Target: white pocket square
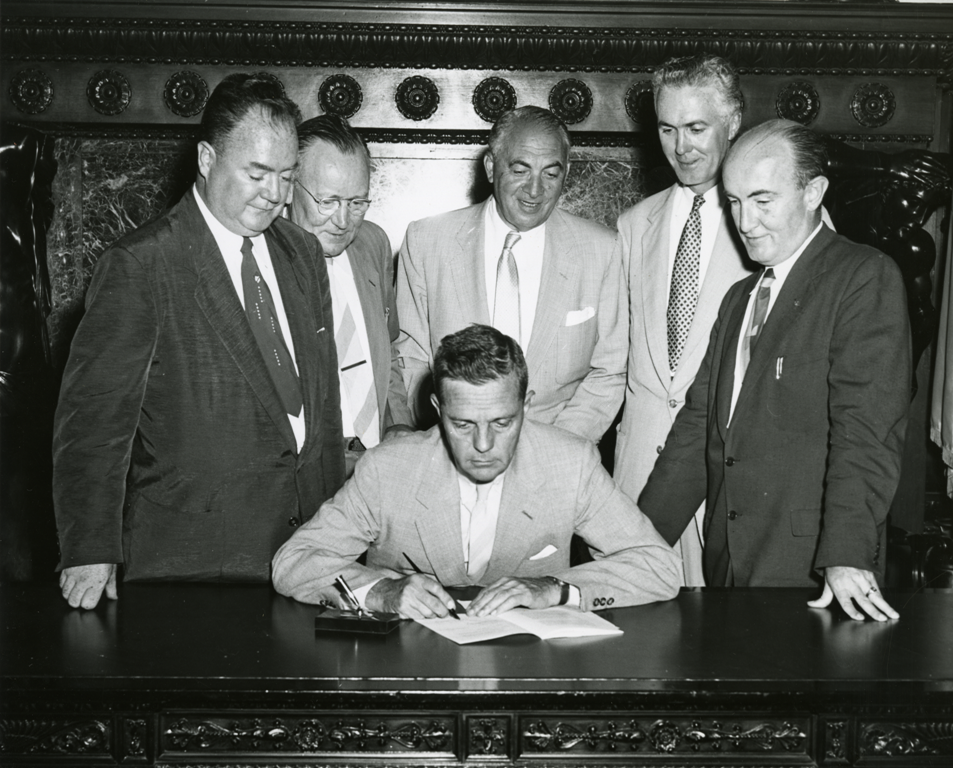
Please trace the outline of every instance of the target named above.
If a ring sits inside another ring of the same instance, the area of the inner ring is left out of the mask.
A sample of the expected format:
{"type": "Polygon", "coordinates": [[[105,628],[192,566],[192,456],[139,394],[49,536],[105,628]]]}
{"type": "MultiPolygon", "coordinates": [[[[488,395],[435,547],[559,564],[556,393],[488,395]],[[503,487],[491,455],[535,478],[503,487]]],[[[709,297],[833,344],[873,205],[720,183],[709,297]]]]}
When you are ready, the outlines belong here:
{"type": "Polygon", "coordinates": [[[568,327],[583,323],[595,316],[595,308],[588,306],[580,310],[569,311],[566,317],[565,326],[568,327]]]}
{"type": "Polygon", "coordinates": [[[545,558],[551,555],[557,551],[556,547],[550,544],[545,547],[539,552],[535,555],[529,558],[531,560],[537,560],[545,558]]]}

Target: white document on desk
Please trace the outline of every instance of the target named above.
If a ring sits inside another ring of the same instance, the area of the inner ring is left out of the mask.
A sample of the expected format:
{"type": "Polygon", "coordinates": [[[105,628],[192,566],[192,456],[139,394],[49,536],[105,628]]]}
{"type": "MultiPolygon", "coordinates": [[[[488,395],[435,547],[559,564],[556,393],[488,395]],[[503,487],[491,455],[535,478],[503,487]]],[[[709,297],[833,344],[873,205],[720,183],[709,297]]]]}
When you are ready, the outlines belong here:
{"type": "Polygon", "coordinates": [[[623,634],[622,630],[603,618],[592,613],[569,607],[557,606],[544,609],[529,609],[519,608],[495,616],[481,617],[461,615],[459,621],[451,617],[439,619],[415,619],[423,626],[459,644],[468,644],[524,633],[532,634],[542,639],[619,635],[623,634]]]}

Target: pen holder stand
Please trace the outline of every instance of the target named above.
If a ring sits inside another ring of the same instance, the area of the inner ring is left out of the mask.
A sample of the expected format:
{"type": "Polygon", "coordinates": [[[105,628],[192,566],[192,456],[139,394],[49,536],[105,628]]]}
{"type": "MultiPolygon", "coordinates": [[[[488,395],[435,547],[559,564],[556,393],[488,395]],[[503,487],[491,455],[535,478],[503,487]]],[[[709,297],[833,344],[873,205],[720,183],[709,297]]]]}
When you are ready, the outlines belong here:
{"type": "Polygon", "coordinates": [[[401,620],[398,614],[377,612],[359,615],[355,612],[341,609],[319,606],[317,615],[315,619],[315,632],[336,632],[374,634],[380,635],[389,633],[399,625],[401,620]]]}

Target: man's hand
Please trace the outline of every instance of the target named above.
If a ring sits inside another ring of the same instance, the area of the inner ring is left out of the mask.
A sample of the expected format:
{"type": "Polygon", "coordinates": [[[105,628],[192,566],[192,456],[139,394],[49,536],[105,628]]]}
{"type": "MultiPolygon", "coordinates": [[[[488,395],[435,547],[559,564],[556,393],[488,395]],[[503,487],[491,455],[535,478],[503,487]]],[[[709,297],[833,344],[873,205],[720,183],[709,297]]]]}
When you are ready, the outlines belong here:
{"type": "Polygon", "coordinates": [[[467,609],[468,615],[479,616],[495,615],[517,607],[525,607],[533,609],[545,608],[559,603],[561,588],[551,580],[546,578],[521,578],[509,577],[500,579],[482,590],[467,609]]]}
{"type": "Polygon", "coordinates": [[[813,608],[827,608],[835,597],[846,613],[854,620],[864,620],[865,616],[854,606],[854,602],[872,618],[878,621],[899,618],[899,614],[885,601],[879,590],[873,572],[846,566],[833,566],[825,568],[825,582],[822,594],[817,600],[809,601],[808,605],[813,608]]]}
{"type": "Polygon", "coordinates": [[[433,577],[423,574],[414,574],[398,579],[382,579],[371,588],[364,602],[369,610],[393,613],[397,613],[404,618],[442,618],[449,615],[449,610],[453,607],[454,601],[433,577]]]}
{"type": "Polygon", "coordinates": [[[117,568],[116,564],[91,564],[87,565],[64,568],[60,575],[59,583],[63,596],[72,608],[81,607],[88,610],[96,607],[105,588],[107,598],[117,600],[116,574],[117,568]]]}
{"type": "Polygon", "coordinates": [[[387,442],[394,439],[406,438],[415,434],[415,430],[413,428],[403,424],[396,424],[387,428],[382,435],[382,442],[387,442]]]}

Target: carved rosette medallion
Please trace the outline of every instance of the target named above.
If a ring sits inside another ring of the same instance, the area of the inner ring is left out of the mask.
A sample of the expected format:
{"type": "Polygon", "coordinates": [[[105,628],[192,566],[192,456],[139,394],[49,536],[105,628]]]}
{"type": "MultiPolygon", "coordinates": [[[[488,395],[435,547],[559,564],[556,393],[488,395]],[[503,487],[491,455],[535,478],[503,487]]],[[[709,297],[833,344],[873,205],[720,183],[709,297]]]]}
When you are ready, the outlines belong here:
{"type": "Polygon", "coordinates": [[[896,101],[893,93],[887,86],[877,83],[867,83],[858,88],[851,100],[851,111],[856,121],[861,125],[868,128],[880,127],[888,123],[892,118],[896,109],[896,101]]]}
{"type": "Polygon", "coordinates": [[[820,107],[820,98],[818,92],[811,83],[804,81],[796,81],[786,85],[779,91],[776,102],[776,111],[779,118],[795,121],[806,126],[811,124],[817,117],[820,107]]]}
{"type": "Polygon", "coordinates": [[[190,71],[183,71],[173,75],[166,83],[163,95],[165,103],[169,110],[180,117],[191,117],[200,113],[204,108],[209,96],[209,90],[206,81],[197,73],[190,71]]]}
{"type": "Polygon", "coordinates": [[[9,95],[12,102],[19,111],[29,114],[39,114],[48,108],[53,100],[53,85],[51,79],[42,71],[35,69],[27,69],[19,72],[11,78],[9,89],[9,95]]]}
{"type": "Polygon", "coordinates": [[[549,96],[549,106],[551,111],[567,125],[580,123],[588,117],[592,109],[593,99],[591,91],[587,85],[581,81],[573,79],[565,79],[556,84],[551,90],[549,96]]]}
{"type": "Polygon", "coordinates": [[[647,125],[652,125],[656,122],[653,91],[651,80],[641,80],[630,86],[625,95],[624,102],[626,113],[636,123],[647,125]]]}
{"type": "Polygon", "coordinates": [[[490,123],[495,122],[502,114],[515,108],[517,103],[516,92],[512,85],[505,79],[498,77],[491,77],[484,80],[475,87],[472,98],[473,107],[478,116],[483,120],[490,123]]]}
{"type": "Polygon", "coordinates": [[[86,93],[90,105],[99,113],[104,115],[113,116],[120,114],[128,107],[131,97],[131,87],[126,77],[120,72],[113,70],[103,70],[93,75],[88,82],[86,93]]]}
{"type": "Polygon", "coordinates": [[[497,717],[470,717],[467,722],[468,728],[468,756],[494,756],[498,757],[506,755],[506,749],[509,737],[509,719],[497,717]]]}
{"type": "Polygon", "coordinates": [[[318,101],[323,111],[327,114],[337,115],[344,118],[349,118],[358,112],[362,105],[363,95],[361,87],[353,77],[345,74],[336,74],[325,79],[319,88],[318,101]]]}
{"type": "Polygon", "coordinates": [[[430,118],[435,112],[440,102],[438,89],[435,83],[428,78],[421,76],[412,76],[401,82],[397,87],[395,98],[398,109],[404,117],[416,121],[420,121],[430,118]]]}

